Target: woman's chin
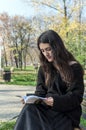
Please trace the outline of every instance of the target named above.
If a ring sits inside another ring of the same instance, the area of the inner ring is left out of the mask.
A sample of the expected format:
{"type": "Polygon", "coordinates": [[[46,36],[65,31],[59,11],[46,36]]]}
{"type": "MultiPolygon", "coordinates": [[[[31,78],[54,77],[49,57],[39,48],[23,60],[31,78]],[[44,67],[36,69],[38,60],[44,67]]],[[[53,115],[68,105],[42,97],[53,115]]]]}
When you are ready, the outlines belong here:
{"type": "Polygon", "coordinates": [[[52,59],[48,59],[48,62],[53,62],[53,60],[52,59]]]}

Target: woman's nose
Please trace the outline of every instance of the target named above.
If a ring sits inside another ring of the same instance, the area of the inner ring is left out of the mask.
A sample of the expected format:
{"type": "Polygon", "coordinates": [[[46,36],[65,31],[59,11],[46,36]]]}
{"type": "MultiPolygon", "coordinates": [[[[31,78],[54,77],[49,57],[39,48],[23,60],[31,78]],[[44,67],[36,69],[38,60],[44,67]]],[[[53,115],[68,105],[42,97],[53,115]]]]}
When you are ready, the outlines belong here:
{"type": "Polygon", "coordinates": [[[50,54],[46,51],[45,50],[45,55],[48,56],[50,54]]]}

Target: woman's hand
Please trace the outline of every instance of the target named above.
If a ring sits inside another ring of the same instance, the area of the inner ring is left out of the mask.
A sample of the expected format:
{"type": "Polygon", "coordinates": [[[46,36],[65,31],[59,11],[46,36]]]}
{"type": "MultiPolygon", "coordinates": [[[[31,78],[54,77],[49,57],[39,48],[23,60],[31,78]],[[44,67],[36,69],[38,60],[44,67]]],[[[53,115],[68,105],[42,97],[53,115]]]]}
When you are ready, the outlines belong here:
{"type": "Polygon", "coordinates": [[[49,97],[44,100],[44,101],[47,105],[52,106],[53,106],[54,100],[52,97],[49,97]]]}
{"type": "Polygon", "coordinates": [[[26,104],[25,103],[24,99],[21,100],[22,104],[26,104]]]}

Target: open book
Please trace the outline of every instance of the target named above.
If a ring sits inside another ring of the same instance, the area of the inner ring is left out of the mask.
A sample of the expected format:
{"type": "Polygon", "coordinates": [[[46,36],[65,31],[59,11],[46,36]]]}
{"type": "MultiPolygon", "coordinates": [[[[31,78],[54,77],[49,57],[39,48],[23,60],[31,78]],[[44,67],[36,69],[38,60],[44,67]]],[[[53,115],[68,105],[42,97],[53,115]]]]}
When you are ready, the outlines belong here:
{"type": "Polygon", "coordinates": [[[46,98],[34,95],[30,95],[28,96],[19,96],[17,97],[22,97],[23,98],[25,103],[33,103],[40,100],[45,100],[46,98]]]}

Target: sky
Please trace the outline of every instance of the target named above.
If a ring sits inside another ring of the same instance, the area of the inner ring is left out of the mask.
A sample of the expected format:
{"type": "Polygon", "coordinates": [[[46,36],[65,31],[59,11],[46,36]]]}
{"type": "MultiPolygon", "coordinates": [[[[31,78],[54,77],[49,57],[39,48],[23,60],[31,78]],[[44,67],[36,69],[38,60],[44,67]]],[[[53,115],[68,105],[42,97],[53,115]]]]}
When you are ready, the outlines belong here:
{"type": "MultiPolygon", "coordinates": [[[[35,7],[30,6],[29,2],[28,4],[23,1],[25,0],[0,0],[0,13],[7,12],[9,16],[22,15],[20,16],[28,17],[37,15],[39,12],[38,10],[38,12],[33,8],[35,7]]],[[[45,14],[43,15],[48,14],[52,14],[53,13],[54,14],[58,12],[56,12],[52,9],[46,7],[46,6],[43,8],[41,8],[42,12],[42,14],[45,14]]],[[[86,17],[86,8],[83,10],[84,12],[82,17],[86,17]]]]}
{"type": "Polygon", "coordinates": [[[30,5],[30,3],[27,4],[24,0],[0,0],[0,13],[7,12],[9,16],[22,15],[20,16],[28,17],[38,15],[41,10],[41,13],[45,15],[46,14],[50,14],[55,13],[57,12],[53,12],[55,11],[51,9],[45,6],[46,7],[42,7],[39,11],[36,11],[36,9],[30,5]]]}
{"type": "Polygon", "coordinates": [[[22,16],[29,17],[35,15],[35,11],[34,8],[33,8],[26,3],[22,1],[24,0],[0,0],[0,13],[7,12],[9,16],[21,15],[22,16]]]}

